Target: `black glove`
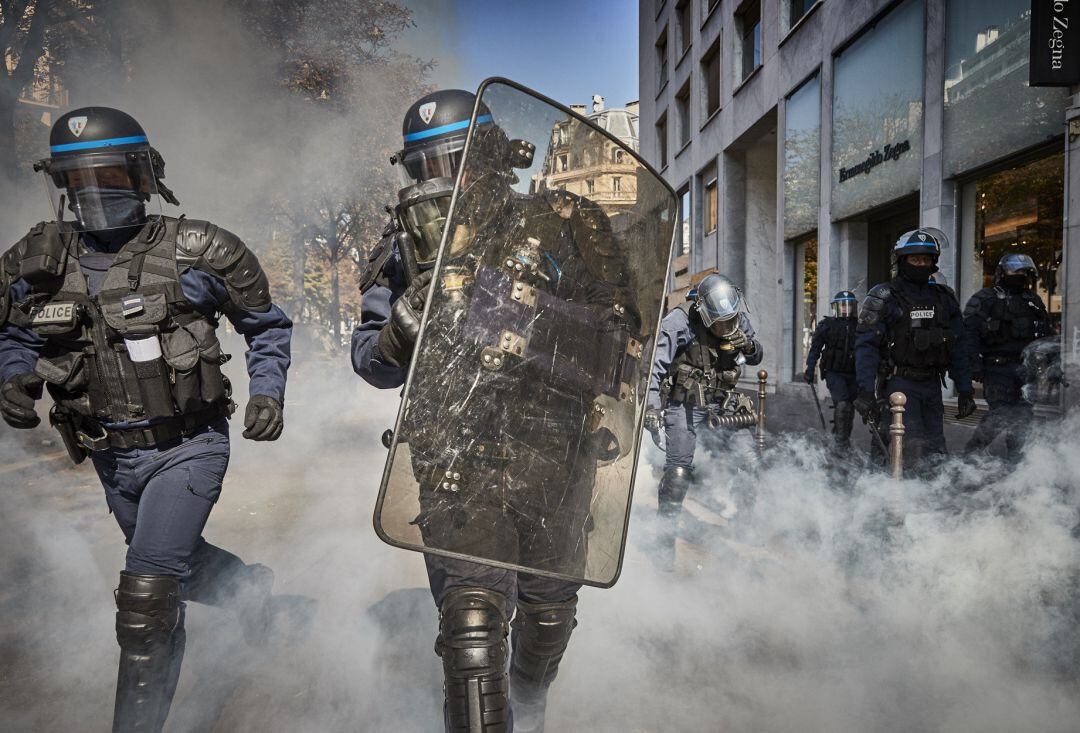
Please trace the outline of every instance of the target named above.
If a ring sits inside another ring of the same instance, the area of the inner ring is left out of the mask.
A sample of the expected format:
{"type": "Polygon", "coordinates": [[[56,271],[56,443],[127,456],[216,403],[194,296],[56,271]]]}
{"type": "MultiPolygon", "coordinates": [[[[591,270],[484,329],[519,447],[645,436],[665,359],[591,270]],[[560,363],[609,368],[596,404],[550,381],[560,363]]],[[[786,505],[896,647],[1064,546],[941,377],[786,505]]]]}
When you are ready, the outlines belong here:
{"type": "Polygon", "coordinates": [[[864,420],[868,422],[877,420],[880,414],[880,404],[873,393],[867,392],[859,392],[857,397],[853,405],[856,411],[864,420]]]}
{"type": "Polygon", "coordinates": [[[406,289],[394,303],[389,321],[380,331],[377,344],[378,350],[384,361],[396,367],[403,367],[410,361],[420,329],[420,324],[433,271],[429,269],[421,273],[406,289]]]}
{"type": "Polygon", "coordinates": [[[814,368],[809,368],[804,371],[803,377],[804,381],[808,384],[813,384],[815,381],[814,368]]]}
{"type": "Polygon", "coordinates": [[[973,414],[976,410],[976,404],[972,392],[959,392],[958,399],[957,419],[963,419],[973,414]]]}
{"type": "Polygon", "coordinates": [[[662,411],[657,408],[651,408],[646,411],[644,418],[644,427],[650,434],[654,443],[661,448],[660,434],[662,423],[662,411]]]}
{"type": "Polygon", "coordinates": [[[35,374],[28,373],[14,375],[0,386],[0,414],[11,427],[19,429],[27,429],[36,427],[41,421],[34,409],[36,398],[34,394],[40,390],[43,380],[35,374]]]}
{"type": "Polygon", "coordinates": [[[271,397],[264,395],[252,395],[247,405],[244,422],[245,428],[242,437],[257,441],[274,441],[281,435],[283,428],[283,408],[280,402],[271,397]]]}
{"type": "Polygon", "coordinates": [[[741,329],[737,329],[726,339],[730,344],[738,350],[744,353],[752,353],[754,348],[753,343],[745,333],[741,329]]]}

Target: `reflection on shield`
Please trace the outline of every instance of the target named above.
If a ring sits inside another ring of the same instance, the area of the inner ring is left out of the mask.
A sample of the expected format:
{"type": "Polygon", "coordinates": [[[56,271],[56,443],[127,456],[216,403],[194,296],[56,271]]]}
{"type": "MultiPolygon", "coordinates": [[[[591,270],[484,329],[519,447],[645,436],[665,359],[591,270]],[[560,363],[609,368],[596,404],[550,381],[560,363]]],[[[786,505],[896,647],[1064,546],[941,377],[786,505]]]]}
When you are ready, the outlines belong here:
{"type": "Polygon", "coordinates": [[[603,586],[614,584],[621,564],[649,370],[674,236],[676,201],[672,190],[622,142],[567,110],[507,80],[488,80],[477,94],[493,121],[472,127],[448,219],[421,336],[416,350],[382,484],[374,522],[381,537],[393,545],[603,586]],[[573,171],[595,171],[591,184],[573,171]]]}

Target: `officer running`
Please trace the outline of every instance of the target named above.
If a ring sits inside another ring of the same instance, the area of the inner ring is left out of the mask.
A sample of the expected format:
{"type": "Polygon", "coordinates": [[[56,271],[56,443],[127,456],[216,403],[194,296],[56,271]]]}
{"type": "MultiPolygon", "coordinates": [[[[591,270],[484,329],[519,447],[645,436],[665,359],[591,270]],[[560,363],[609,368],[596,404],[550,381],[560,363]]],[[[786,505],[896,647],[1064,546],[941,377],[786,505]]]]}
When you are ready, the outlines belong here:
{"type": "Polygon", "coordinates": [[[247,339],[250,383],[244,438],[275,441],[283,428],[282,403],[290,357],[291,321],[271,301],[267,279],[253,253],[237,237],[211,223],[150,213],[157,195],[176,205],[177,200],[163,182],[164,162],[134,118],[116,109],[91,106],[62,115],[50,131],[51,156],[34,166],[45,174],[58,220],[40,223],[4,255],[0,272],[0,414],[12,428],[34,428],[40,421],[33,407],[45,384],[54,403],[49,417],[76,463],[90,456],[129,549],[116,593],[116,635],[121,650],[112,730],[154,732],[162,730],[175,690],[185,646],[184,613],[186,599],[234,610],[250,643],[265,643],[270,627],[272,572],[262,565],[245,565],[238,557],[205,541],[201,533],[220,492],[229,457],[230,386],[220,367],[227,360],[215,333],[220,313],[247,339]]]}
{"type": "Polygon", "coordinates": [[[687,295],[687,301],[670,311],[662,320],[648,388],[645,426],[658,444],[661,425],[667,438],[664,473],[658,489],[658,513],[669,526],[660,539],[657,562],[660,567],[670,569],[674,563],[675,530],[685,497],[693,481],[693,464],[698,427],[716,423],[720,414],[727,409],[742,372],[742,365],[759,365],[764,355],[747,313],[742,311],[742,292],[725,276],[714,273],[707,276],[687,295]]]}
{"type": "Polygon", "coordinates": [[[1039,270],[1027,254],[1011,253],[1001,257],[995,271],[995,285],[978,290],[969,300],[964,311],[964,352],[972,361],[972,371],[981,378],[989,411],[980,423],[966,447],[967,452],[986,449],[1004,430],[1008,453],[1015,458],[1022,446],[1022,433],[1031,420],[1033,409],[1021,392],[1025,382],[1022,353],[1028,343],[1053,334],[1051,319],[1041,298],[1034,290],[1039,270]]]}
{"type": "Polygon", "coordinates": [[[953,290],[944,285],[930,282],[946,239],[944,233],[935,228],[920,228],[901,235],[892,251],[898,274],[889,282],[874,286],[868,293],[859,312],[855,352],[858,393],[854,409],[867,420],[876,423],[881,417],[887,396],[898,391],[906,394],[905,429],[905,462],[917,463],[928,454],[945,454],[944,409],[941,393],[946,372],[954,379],[959,395],[957,419],[968,416],[975,410],[970,371],[957,345],[962,329],[960,309],[953,290]]]}
{"type": "Polygon", "coordinates": [[[804,380],[808,385],[815,382],[815,368],[820,361],[821,371],[834,406],[833,432],[837,446],[847,446],[850,440],[855,412],[854,405],[858,390],[855,374],[855,336],[858,306],[856,296],[850,291],[840,291],[831,300],[832,316],[823,319],[814,331],[804,373],[804,380]]]}
{"type": "MultiPolygon", "coordinates": [[[[430,587],[441,618],[436,650],[443,662],[446,730],[491,733],[513,730],[523,733],[543,730],[547,691],[555,676],[575,623],[579,584],[437,555],[424,554],[430,587]],[[509,681],[505,674],[510,617],[514,619],[509,681]]],[[[373,251],[362,279],[362,319],[352,336],[352,366],[370,384],[381,389],[398,388],[404,383],[416,342],[457,171],[460,165],[475,96],[463,90],[442,90],[419,99],[408,109],[403,122],[404,149],[392,160],[403,179],[396,216],[373,251]]],[[[424,532],[466,531],[464,527],[444,527],[446,511],[417,519],[424,532]]],[[[482,106],[476,123],[499,135],[489,112],[482,106]]],[[[410,438],[414,464],[424,449],[410,438]]],[[[413,465],[418,473],[429,473],[428,466],[413,465]]],[[[444,426],[431,426],[436,435],[444,426]]]]}

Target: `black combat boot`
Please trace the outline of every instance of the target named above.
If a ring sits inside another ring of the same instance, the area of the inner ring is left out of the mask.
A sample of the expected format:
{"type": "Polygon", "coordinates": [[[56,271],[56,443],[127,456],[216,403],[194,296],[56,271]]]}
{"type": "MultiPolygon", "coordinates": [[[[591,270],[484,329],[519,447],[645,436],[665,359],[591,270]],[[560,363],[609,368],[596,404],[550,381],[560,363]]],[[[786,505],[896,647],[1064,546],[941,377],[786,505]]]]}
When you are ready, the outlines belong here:
{"type": "Polygon", "coordinates": [[[436,641],[435,651],[442,659],[444,671],[444,712],[446,731],[450,733],[506,733],[510,728],[506,667],[508,625],[504,608],[506,600],[503,594],[488,588],[456,588],[447,594],[440,609],[440,633],[436,641]]]}
{"type": "Polygon", "coordinates": [[[660,527],[658,531],[655,563],[660,570],[669,571],[674,570],[675,554],[675,545],[678,528],[679,518],[684,500],[693,480],[693,468],[677,466],[665,470],[658,491],[658,511],[660,527]]]}
{"type": "Polygon", "coordinates": [[[557,675],[559,665],[575,625],[577,596],[570,600],[558,603],[533,604],[519,600],[513,622],[512,653],[510,668],[510,693],[514,718],[514,733],[543,733],[548,688],[557,675]]]}
{"type": "Polygon", "coordinates": [[[113,733],[157,733],[163,729],[175,691],[185,646],[184,621],[184,605],[180,599],[180,584],[176,577],[122,572],[115,596],[117,606],[116,623],[117,640],[121,649],[114,712],[113,733]]]}

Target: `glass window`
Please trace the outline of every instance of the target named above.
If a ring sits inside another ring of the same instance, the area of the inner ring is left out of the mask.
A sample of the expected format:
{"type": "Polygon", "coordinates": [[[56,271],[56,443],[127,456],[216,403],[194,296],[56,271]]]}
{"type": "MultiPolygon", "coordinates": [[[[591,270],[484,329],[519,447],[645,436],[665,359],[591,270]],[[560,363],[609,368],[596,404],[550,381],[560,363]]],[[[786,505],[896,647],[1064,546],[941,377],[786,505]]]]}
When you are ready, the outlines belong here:
{"type": "Polygon", "coordinates": [[[705,84],[704,96],[705,100],[705,114],[706,118],[710,117],[720,109],[721,101],[721,53],[720,38],[702,59],[702,74],[705,84]]]}
{"type": "Polygon", "coordinates": [[[1027,254],[1035,261],[1039,271],[1038,291],[1060,330],[1064,273],[1062,269],[1064,197],[1064,153],[1059,153],[1050,157],[988,176],[975,183],[974,202],[975,214],[974,267],[977,277],[974,285],[979,288],[993,285],[996,266],[1002,255],[1012,252],[1027,254]]]}
{"type": "Polygon", "coordinates": [[[789,8],[788,29],[792,28],[808,11],[814,4],[817,0],[788,0],[789,8]]]}
{"type": "Polygon", "coordinates": [[[817,312],[818,264],[817,237],[812,235],[798,244],[802,254],[801,261],[797,260],[796,265],[801,272],[802,285],[798,317],[801,327],[798,332],[797,357],[794,367],[796,375],[802,370],[806,362],[816,324],[817,312]]]}
{"type": "Polygon", "coordinates": [[[666,116],[656,123],[659,166],[661,170],[668,165],[667,125],[666,116]]]}
{"type": "Polygon", "coordinates": [[[746,5],[738,14],[739,26],[741,34],[742,79],[748,77],[761,63],[761,27],[760,4],[759,0],[755,0],[746,5]]]}
{"type": "Polygon", "coordinates": [[[667,38],[667,30],[666,27],[656,44],[657,64],[658,73],[657,90],[662,89],[668,80],[667,38]]]}
{"type": "Polygon", "coordinates": [[[835,219],[846,218],[918,190],[920,182],[922,150],[924,39],[923,0],[905,0],[838,55],[834,62],[833,93],[832,214],[835,219]]]}
{"type": "Polygon", "coordinates": [[[946,67],[944,87],[945,176],[953,176],[1061,134],[1068,93],[1065,88],[1032,88],[1028,86],[1031,4],[1029,0],[950,0],[946,5],[946,67]]]}
{"type": "Polygon", "coordinates": [[[587,193],[592,194],[595,192],[595,181],[592,179],[586,179],[586,187],[587,193]]]}
{"type": "Polygon", "coordinates": [[[785,108],[784,164],[784,239],[796,237],[817,228],[820,199],[820,79],[816,75],[801,86],[787,98],[785,108]]]}
{"type": "Polygon", "coordinates": [[[615,175],[612,179],[612,191],[616,193],[621,192],[621,178],[615,175]]]}
{"type": "Polygon", "coordinates": [[[680,203],[680,238],[677,256],[682,256],[689,255],[691,247],[691,200],[689,187],[679,193],[680,203]]]}
{"type": "Polygon", "coordinates": [[[564,172],[568,170],[568,157],[566,154],[558,156],[558,169],[560,172],[564,172]]]}
{"type": "Polygon", "coordinates": [[[711,234],[717,230],[718,226],[718,187],[716,178],[713,178],[706,183],[704,194],[705,212],[704,229],[706,234],[711,234]]]}
{"type": "Polygon", "coordinates": [[[680,44],[680,56],[686,52],[691,46],[693,34],[692,17],[692,4],[690,0],[684,0],[681,4],[677,6],[680,44]]]}
{"type": "Polygon", "coordinates": [[[680,149],[690,141],[691,135],[690,102],[690,85],[689,81],[679,92],[676,96],[676,111],[678,127],[678,146],[680,149]]]}

